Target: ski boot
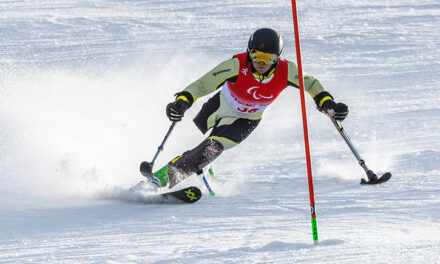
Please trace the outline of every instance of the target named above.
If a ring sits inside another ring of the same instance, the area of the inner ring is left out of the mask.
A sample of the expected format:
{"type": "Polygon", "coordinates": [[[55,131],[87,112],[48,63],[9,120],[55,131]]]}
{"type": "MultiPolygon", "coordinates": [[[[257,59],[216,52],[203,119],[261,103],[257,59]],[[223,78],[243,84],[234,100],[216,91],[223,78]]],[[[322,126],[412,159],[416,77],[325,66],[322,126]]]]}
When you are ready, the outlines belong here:
{"type": "Polygon", "coordinates": [[[165,166],[156,172],[154,173],[151,172],[151,164],[145,161],[143,162],[142,162],[140,166],[140,170],[143,176],[147,177],[146,183],[150,184],[155,190],[159,190],[161,187],[165,187],[167,185],[168,181],[168,165],[165,166]]]}

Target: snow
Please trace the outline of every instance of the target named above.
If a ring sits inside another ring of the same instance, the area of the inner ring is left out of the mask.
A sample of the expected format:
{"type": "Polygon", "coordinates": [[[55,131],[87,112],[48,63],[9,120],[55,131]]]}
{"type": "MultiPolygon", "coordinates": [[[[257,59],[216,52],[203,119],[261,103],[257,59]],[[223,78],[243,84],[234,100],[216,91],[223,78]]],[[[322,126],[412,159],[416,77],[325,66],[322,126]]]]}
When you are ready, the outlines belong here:
{"type": "MultiPolygon", "coordinates": [[[[283,35],[285,43],[283,57],[296,62],[290,1],[205,1],[185,0],[163,1],[75,1],[55,0],[51,1],[6,1],[0,2],[0,223],[0,263],[440,263],[440,133],[440,77],[440,4],[436,0],[366,1],[340,0],[298,1],[304,70],[318,78],[337,99],[350,105],[350,114],[343,126],[369,167],[379,174],[389,171],[394,175],[388,183],[376,186],[361,186],[358,181],[366,175],[328,118],[317,111],[311,99],[306,97],[307,104],[319,239],[319,246],[313,246],[299,98],[299,92],[293,88],[287,89],[267,111],[259,127],[243,144],[224,153],[214,164],[217,177],[210,182],[217,196],[211,197],[205,187],[203,199],[192,205],[164,203],[127,190],[142,179],[138,170],[139,162],[152,159],[170,124],[163,110],[175,93],[222,61],[245,49],[249,35],[258,27],[272,27],[283,35]]],[[[190,120],[206,99],[202,98],[188,111],[185,120],[177,125],[156,163],[157,168],[204,139],[190,120]]]]}

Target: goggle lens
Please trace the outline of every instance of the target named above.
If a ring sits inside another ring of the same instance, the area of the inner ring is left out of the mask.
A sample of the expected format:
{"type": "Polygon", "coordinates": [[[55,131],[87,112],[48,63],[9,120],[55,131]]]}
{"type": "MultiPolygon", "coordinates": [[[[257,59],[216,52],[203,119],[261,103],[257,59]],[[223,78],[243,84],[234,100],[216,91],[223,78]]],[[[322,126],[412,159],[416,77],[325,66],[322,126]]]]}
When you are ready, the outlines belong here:
{"type": "Polygon", "coordinates": [[[263,62],[268,65],[272,65],[275,64],[278,58],[277,54],[270,53],[266,53],[255,50],[251,50],[250,55],[251,60],[255,62],[263,62]]]}

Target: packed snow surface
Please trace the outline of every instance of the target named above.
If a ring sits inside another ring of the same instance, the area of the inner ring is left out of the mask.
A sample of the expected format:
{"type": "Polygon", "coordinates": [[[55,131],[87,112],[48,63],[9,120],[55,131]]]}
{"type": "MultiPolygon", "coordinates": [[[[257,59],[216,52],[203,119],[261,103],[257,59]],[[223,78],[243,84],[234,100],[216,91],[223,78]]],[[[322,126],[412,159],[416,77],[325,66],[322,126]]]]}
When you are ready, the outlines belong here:
{"type": "MultiPolygon", "coordinates": [[[[235,0],[113,1],[96,0],[12,1],[0,1],[0,263],[439,263],[440,255],[440,30],[440,4],[438,0],[355,0],[318,0],[298,1],[303,68],[318,79],[335,98],[349,105],[350,114],[342,124],[367,165],[380,176],[389,170],[394,176],[386,184],[362,187],[359,183],[365,173],[328,118],[316,110],[312,98],[306,97],[319,237],[319,245],[313,246],[299,91],[291,86],[270,106],[258,128],[245,142],[223,154],[213,165],[217,177],[209,180],[217,196],[211,197],[199,179],[192,179],[186,184],[198,184],[205,194],[195,205],[166,203],[147,194],[129,192],[129,188],[142,179],[137,167],[141,161],[152,159],[170,124],[165,115],[165,105],[174,99],[174,94],[224,60],[245,50],[250,33],[261,27],[274,27],[284,38],[283,58],[296,62],[292,16],[290,1],[235,0]]],[[[198,100],[174,130],[156,162],[156,168],[199,143],[204,138],[191,121],[207,97],[198,100]]]]}

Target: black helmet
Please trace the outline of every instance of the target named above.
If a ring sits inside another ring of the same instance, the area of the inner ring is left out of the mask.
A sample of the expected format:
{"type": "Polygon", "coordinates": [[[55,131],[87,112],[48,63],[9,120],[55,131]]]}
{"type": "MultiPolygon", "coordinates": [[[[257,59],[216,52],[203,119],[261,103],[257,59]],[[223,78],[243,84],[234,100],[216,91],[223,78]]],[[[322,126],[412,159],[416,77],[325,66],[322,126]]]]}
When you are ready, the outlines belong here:
{"type": "Polygon", "coordinates": [[[272,53],[277,54],[279,57],[283,49],[283,42],[282,38],[275,30],[268,28],[262,28],[255,31],[251,36],[248,43],[248,54],[252,50],[256,50],[267,53],[272,53]]]}

